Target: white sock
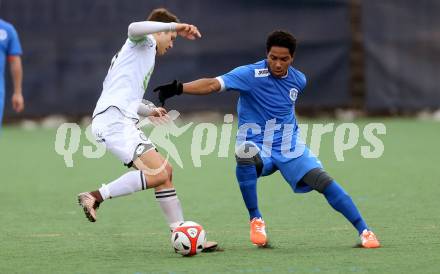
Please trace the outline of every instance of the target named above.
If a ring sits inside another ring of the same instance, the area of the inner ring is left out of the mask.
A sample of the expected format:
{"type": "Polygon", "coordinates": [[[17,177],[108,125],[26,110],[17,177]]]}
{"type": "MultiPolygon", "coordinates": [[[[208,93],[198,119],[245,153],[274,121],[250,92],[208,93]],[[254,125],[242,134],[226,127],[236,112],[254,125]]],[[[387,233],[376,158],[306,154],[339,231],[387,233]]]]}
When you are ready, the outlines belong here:
{"type": "Polygon", "coordinates": [[[174,188],[170,188],[168,189],[164,189],[155,192],[157,202],[158,201],[163,213],[166,218],[171,230],[177,227],[180,223],[184,221],[183,212],[180,201],[177,196],[174,188]]]}
{"type": "Polygon", "coordinates": [[[106,185],[104,183],[99,190],[101,195],[104,200],[117,197],[131,194],[137,191],[143,190],[147,188],[146,180],[142,171],[131,171],[126,173],[119,178],[106,185]]]}

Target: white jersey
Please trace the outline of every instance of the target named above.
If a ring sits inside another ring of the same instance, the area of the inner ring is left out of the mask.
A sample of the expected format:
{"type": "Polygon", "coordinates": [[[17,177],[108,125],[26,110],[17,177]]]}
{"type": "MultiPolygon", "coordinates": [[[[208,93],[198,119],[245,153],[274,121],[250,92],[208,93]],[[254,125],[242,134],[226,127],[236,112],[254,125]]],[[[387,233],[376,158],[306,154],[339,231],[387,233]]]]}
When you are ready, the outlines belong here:
{"type": "Polygon", "coordinates": [[[156,41],[152,35],[147,35],[136,41],[128,38],[122,48],[113,58],[108,72],[103,84],[103,90],[93,113],[93,117],[103,112],[111,106],[115,106],[127,117],[135,119],[140,119],[137,113],[138,107],[141,102],[148,85],[152,73],[154,69],[156,52],[156,41]]]}

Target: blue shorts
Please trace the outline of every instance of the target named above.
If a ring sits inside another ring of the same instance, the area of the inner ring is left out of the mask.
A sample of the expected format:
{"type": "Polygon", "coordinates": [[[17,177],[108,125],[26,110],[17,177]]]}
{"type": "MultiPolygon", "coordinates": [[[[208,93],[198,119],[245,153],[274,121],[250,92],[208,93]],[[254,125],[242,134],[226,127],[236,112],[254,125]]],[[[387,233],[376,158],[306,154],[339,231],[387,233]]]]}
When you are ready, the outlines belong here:
{"type": "Polygon", "coordinates": [[[271,174],[278,170],[279,170],[284,178],[289,184],[295,193],[304,193],[309,192],[313,190],[310,186],[303,184],[298,184],[299,181],[311,170],[315,168],[323,168],[322,164],[312,152],[306,146],[303,154],[299,157],[286,160],[286,158],[279,154],[274,152],[272,154],[270,157],[262,157],[263,163],[263,170],[261,176],[266,176],[271,174]]]}

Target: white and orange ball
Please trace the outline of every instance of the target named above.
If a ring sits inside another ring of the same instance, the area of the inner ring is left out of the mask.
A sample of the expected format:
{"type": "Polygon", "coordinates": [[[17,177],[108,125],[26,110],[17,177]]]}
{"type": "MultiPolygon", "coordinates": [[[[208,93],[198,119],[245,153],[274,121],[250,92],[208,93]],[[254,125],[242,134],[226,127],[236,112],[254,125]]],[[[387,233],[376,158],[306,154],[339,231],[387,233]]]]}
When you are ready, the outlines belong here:
{"type": "Polygon", "coordinates": [[[206,233],[201,225],[197,223],[191,221],[187,221],[182,223],[172,231],[171,242],[175,252],[181,254],[185,256],[192,256],[197,254],[201,252],[205,246],[206,238],[206,233]]]}

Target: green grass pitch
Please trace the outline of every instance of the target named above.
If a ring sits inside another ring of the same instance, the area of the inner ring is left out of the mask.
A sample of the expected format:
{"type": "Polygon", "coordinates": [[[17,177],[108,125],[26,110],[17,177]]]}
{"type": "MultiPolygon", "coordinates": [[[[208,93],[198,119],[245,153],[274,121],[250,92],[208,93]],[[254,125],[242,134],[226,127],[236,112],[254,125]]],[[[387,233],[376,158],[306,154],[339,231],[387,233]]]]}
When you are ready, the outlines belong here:
{"type": "MultiPolygon", "coordinates": [[[[248,238],[248,217],[235,178],[235,162],[231,148],[229,158],[217,158],[215,153],[202,157],[202,168],[194,168],[189,152],[192,130],[176,140],[184,165],[183,169],[175,166],[174,181],[185,212],[186,219],[201,223],[208,232],[208,238],[219,242],[225,251],[186,258],[176,254],[171,249],[168,228],[151,190],[106,202],[100,207],[97,223],[88,223],[76,202],[76,193],[93,189],[118,177],[127,170],[110,153],[100,159],[85,159],[80,150],[73,156],[74,168],[66,168],[62,157],[54,152],[55,130],[43,130],[26,131],[13,127],[4,127],[0,139],[0,273],[419,273],[438,273],[440,269],[440,123],[408,119],[378,119],[372,121],[385,123],[388,134],[381,136],[386,150],[380,159],[365,159],[360,156],[360,146],[366,142],[362,139],[355,148],[345,153],[345,161],[337,162],[333,150],[333,135],[324,135],[319,156],[327,170],[350,194],[368,223],[380,238],[383,247],[374,251],[354,247],[358,241],[355,230],[316,193],[302,195],[293,193],[278,173],[259,181],[259,204],[265,218],[273,249],[258,249],[251,245],[248,238]]],[[[89,144],[82,134],[81,144],[89,144]]],[[[360,120],[358,124],[363,125],[371,120],[360,120]]],[[[309,120],[315,124],[321,120],[309,120]]]]}

